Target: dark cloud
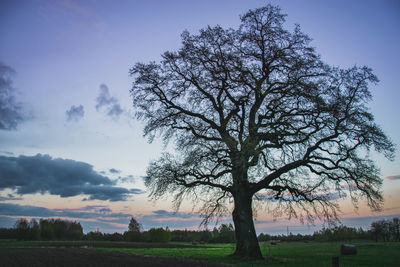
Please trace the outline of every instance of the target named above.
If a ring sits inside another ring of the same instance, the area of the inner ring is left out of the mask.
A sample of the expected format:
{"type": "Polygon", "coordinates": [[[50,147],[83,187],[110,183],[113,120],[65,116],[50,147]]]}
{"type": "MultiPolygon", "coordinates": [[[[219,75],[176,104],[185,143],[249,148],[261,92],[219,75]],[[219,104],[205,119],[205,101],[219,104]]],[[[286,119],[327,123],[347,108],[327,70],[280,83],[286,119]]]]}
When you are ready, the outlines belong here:
{"type": "Polygon", "coordinates": [[[386,178],[390,180],[400,180],[400,174],[398,175],[387,176],[386,178]]]}
{"type": "Polygon", "coordinates": [[[70,107],[70,109],[66,111],[67,119],[69,121],[78,121],[84,117],[84,109],[83,105],[75,106],[74,105],[70,107]]]}
{"type": "Polygon", "coordinates": [[[111,173],[116,174],[121,173],[121,171],[113,168],[112,168],[108,171],[111,173]]]}
{"type": "Polygon", "coordinates": [[[100,93],[98,97],[96,99],[96,110],[99,111],[102,109],[105,110],[106,114],[114,119],[118,119],[120,115],[124,113],[124,111],[121,107],[118,100],[114,97],[111,97],[109,93],[109,89],[106,84],[101,84],[100,87],[100,93]]]}
{"type": "Polygon", "coordinates": [[[101,217],[104,218],[127,219],[131,217],[131,214],[121,213],[114,213],[106,206],[87,206],[82,208],[72,209],[50,209],[42,207],[33,206],[27,205],[23,205],[8,203],[0,203],[0,213],[4,216],[16,216],[39,217],[64,217],[82,219],[96,219],[101,217]]]}
{"type": "Polygon", "coordinates": [[[0,130],[15,130],[18,124],[24,121],[30,117],[25,114],[22,104],[17,101],[15,96],[16,92],[12,86],[12,82],[10,76],[16,72],[10,67],[0,62],[0,130]]]}
{"type": "Polygon", "coordinates": [[[80,195],[88,195],[87,200],[98,200],[121,201],[126,200],[130,195],[144,193],[139,189],[129,189],[115,186],[116,182],[100,174],[93,170],[93,166],[84,162],[81,162],[68,159],[53,158],[48,155],[37,154],[36,156],[28,156],[10,157],[0,156],[0,189],[10,189],[15,190],[19,195],[36,193],[58,195],[61,197],[70,197],[80,195]]]}

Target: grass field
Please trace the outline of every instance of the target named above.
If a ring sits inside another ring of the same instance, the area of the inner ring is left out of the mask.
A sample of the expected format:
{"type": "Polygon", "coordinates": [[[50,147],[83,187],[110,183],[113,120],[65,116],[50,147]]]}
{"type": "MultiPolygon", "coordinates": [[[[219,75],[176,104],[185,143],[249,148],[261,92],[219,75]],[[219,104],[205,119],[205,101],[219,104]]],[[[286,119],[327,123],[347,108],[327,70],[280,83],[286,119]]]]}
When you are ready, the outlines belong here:
{"type": "Polygon", "coordinates": [[[307,266],[314,266],[318,267],[325,266],[332,266],[332,257],[339,256],[339,262],[341,267],[376,266],[391,266],[396,267],[400,266],[400,243],[377,243],[369,242],[351,243],[356,245],[358,251],[357,255],[340,256],[340,246],[342,243],[300,243],[283,243],[272,246],[267,243],[261,244],[261,249],[265,260],[259,261],[238,260],[228,256],[234,251],[234,244],[221,244],[211,245],[216,248],[132,248],[104,248],[108,250],[158,256],[182,257],[186,258],[227,263],[239,266],[296,266],[300,267],[307,266]]]}
{"type": "Polygon", "coordinates": [[[305,243],[301,242],[295,243],[281,243],[277,245],[271,245],[268,243],[261,243],[260,246],[265,260],[255,261],[239,260],[228,256],[234,251],[234,244],[212,244],[183,247],[182,245],[191,245],[188,243],[170,243],[167,248],[165,244],[153,244],[149,246],[144,243],[95,242],[77,241],[79,242],[47,242],[43,241],[35,242],[0,241],[0,247],[80,247],[85,246],[92,247],[96,249],[157,256],[178,257],[232,264],[239,266],[324,266],[332,266],[332,257],[339,256],[339,262],[341,267],[350,266],[400,266],[400,243],[351,242],[357,246],[358,254],[349,256],[340,256],[340,245],[343,243],[321,243],[315,242],[305,243]]]}

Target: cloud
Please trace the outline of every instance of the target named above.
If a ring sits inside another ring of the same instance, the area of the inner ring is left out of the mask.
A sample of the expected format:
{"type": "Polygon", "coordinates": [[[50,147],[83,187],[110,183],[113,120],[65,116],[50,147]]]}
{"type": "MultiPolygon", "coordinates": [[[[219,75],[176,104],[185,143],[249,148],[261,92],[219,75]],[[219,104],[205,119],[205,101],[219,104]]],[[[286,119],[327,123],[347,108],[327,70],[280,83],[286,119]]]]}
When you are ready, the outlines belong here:
{"type": "Polygon", "coordinates": [[[118,181],[123,182],[121,183],[126,183],[133,182],[134,180],[134,176],[132,175],[128,175],[125,177],[118,176],[120,177],[118,177],[118,181]]]}
{"type": "Polygon", "coordinates": [[[111,173],[116,174],[121,173],[121,171],[113,168],[112,168],[108,171],[111,173]]]}
{"type": "Polygon", "coordinates": [[[146,229],[156,227],[165,227],[167,226],[172,229],[194,228],[194,229],[199,227],[202,220],[201,216],[197,213],[185,212],[174,212],[163,210],[156,210],[151,213],[152,214],[135,216],[135,217],[146,229]]]}
{"type": "Polygon", "coordinates": [[[195,213],[181,212],[172,212],[164,210],[157,210],[152,212],[154,217],[163,218],[182,218],[180,219],[187,218],[200,218],[200,215],[195,213]]]}
{"type": "Polygon", "coordinates": [[[16,193],[20,195],[37,193],[57,195],[61,197],[70,197],[80,195],[86,195],[89,197],[84,200],[98,200],[121,201],[126,200],[130,195],[145,193],[140,189],[129,189],[115,186],[116,182],[100,174],[93,170],[93,166],[84,162],[81,162],[68,159],[54,158],[48,155],[37,154],[36,156],[26,156],[12,157],[0,156],[0,190],[5,189],[9,189],[16,190],[16,193]]]}
{"type": "Polygon", "coordinates": [[[390,180],[400,180],[400,174],[398,175],[387,176],[386,178],[390,180]]]}
{"type": "Polygon", "coordinates": [[[96,111],[105,110],[107,116],[109,116],[113,118],[113,119],[117,119],[121,116],[120,115],[124,113],[124,111],[121,107],[118,100],[114,97],[111,97],[109,93],[109,89],[106,84],[101,84],[99,90],[100,88],[100,93],[98,97],[96,99],[96,111]]]}
{"type": "MultiPolygon", "coordinates": [[[[43,207],[34,206],[26,205],[22,205],[10,203],[0,203],[0,213],[2,218],[13,217],[24,217],[47,218],[64,218],[77,220],[84,221],[90,221],[96,223],[102,223],[113,224],[117,223],[126,225],[126,230],[129,220],[132,215],[130,214],[118,212],[114,212],[107,206],[100,205],[90,206],[86,206],[81,208],[71,209],[50,209],[43,207]]],[[[4,227],[4,224],[0,223],[0,227],[4,227]]],[[[120,230],[124,230],[123,228],[120,230]]]]}
{"type": "Polygon", "coordinates": [[[23,198],[14,196],[15,195],[9,194],[6,196],[0,196],[0,201],[13,200],[23,200],[23,198]]]}
{"type": "Polygon", "coordinates": [[[84,109],[83,105],[75,106],[74,105],[70,107],[70,109],[66,111],[67,119],[69,121],[78,121],[84,117],[84,109]]]}
{"type": "Polygon", "coordinates": [[[16,130],[18,124],[28,119],[30,117],[25,114],[22,103],[17,102],[15,95],[15,90],[12,86],[12,82],[10,76],[16,72],[10,67],[0,62],[0,130],[16,130]]]}

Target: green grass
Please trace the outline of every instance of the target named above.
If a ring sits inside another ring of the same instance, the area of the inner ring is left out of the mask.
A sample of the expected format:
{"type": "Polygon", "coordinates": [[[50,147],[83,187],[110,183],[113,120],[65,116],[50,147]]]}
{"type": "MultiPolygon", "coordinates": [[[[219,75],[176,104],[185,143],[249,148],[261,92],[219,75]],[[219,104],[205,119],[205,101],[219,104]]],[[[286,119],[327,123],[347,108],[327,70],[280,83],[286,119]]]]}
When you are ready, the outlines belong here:
{"type": "Polygon", "coordinates": [[[305,266],[328,267],[332,266],[332,256],[339,256],[339,262],[341,267],[378,266],[400,266],[400,243],[377,243],[369,242],[351,243],[356,245],[358,251],[358,255],[340,256],[340,245],[344,242],[338,243],[300,243],[282,243],[276,246],[272,246],[266,243],[261,245],[261,249],[265,260],[256,261],[242,260],[235,259],[229,256],[234,250],[234,244],[211,244],[216,248],[181,248],[177,249],[165,248],[138,249],[118,248],[101,248],[108,250],[157,256],[178,257],[234,264],[238,266],[296,266],[301,267],[305,266]]]}
{"type": "MultiPolygon", "coordinates": [[[[199,248],[112,248],[113,242],[77,241],[0,241],[0,247],[80,247],[94,243],[102,248],[95,248],[106,250],[157,256],[178,257],[200,260],[204,260],[232,264],[243,267],[246,266],[293,266],[304,267],[302,266],[331,267],[332,256],[339,256],[339,262],[341,267],[378,266],[400,266],[400,243],[366,242],[350,242],[356,245],[358,254],[349,256],[340,256],[340,246],[343,242],[322,243],[316,242],[305,243],[301,242],[295,243],[282,243],[272,246],[267,243],[260,243],[261,250],[265,259],[260,261],[240,260],[228,256],[234,252],[235,244],[213,244],[197,245],[199,248]]],[[[173,243],[171,244],[190,245],[190,243],[173,243]]]]}

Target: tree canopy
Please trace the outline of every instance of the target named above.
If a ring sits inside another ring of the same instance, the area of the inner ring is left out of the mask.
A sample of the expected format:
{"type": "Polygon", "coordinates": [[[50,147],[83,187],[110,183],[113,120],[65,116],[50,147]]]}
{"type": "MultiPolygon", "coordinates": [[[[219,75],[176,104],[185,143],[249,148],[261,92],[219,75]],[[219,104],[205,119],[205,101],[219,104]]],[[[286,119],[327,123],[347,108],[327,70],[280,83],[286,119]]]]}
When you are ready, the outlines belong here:
{"type": "Polygon", "coordinates": [[[375,121],[367,106],[372,97],[368,86],[378,83],[378,79],[370,68],[365,66],[346,69],[331,66],[323,62],[310,43],[311,39],[296,25],[292,31],[284,29],[285,16],[277,6],[268,6],[252,10],[242,15],[239,29],[208,26],[197,34],[182,33],[182,47],[178,50],[164,53],[160,62],[138,63],[129,71],[134,78],[131,94],[137,118],[145,122],[144,134],[151,140],[159,134],[165,141],[174,140],[176,147],[176,154],[165,153],[148,166],[146,184],[150,188],[152,197],[158,198],[167,194],[174,194],[174,204],[177,209],[184,198],[192,198],[205,204],[200,208],[207,224],[209,219],[226,213],[229,209],[229,202],[234,204],[233,216],[236,231],[237,247],[244,248],[237,255],[248,255],[244,247],[249,238],[247,232],[254,232],[253,222],[246,221],[245,216],[253,217],[252,208],[261,203],[266,203],[274,215],[286,214],[311,221],[317,217],[330,221],[336,220],[339,207],[335,200],[348,195],[356,205],[360,197],[365,198],[372,209],[378,209],[383,200],[380,188],[382,180],[379,175],[379,169],[367,153],[372,149],[382,153],[389,159],[393,158],[394,146],[375,121]]]}

